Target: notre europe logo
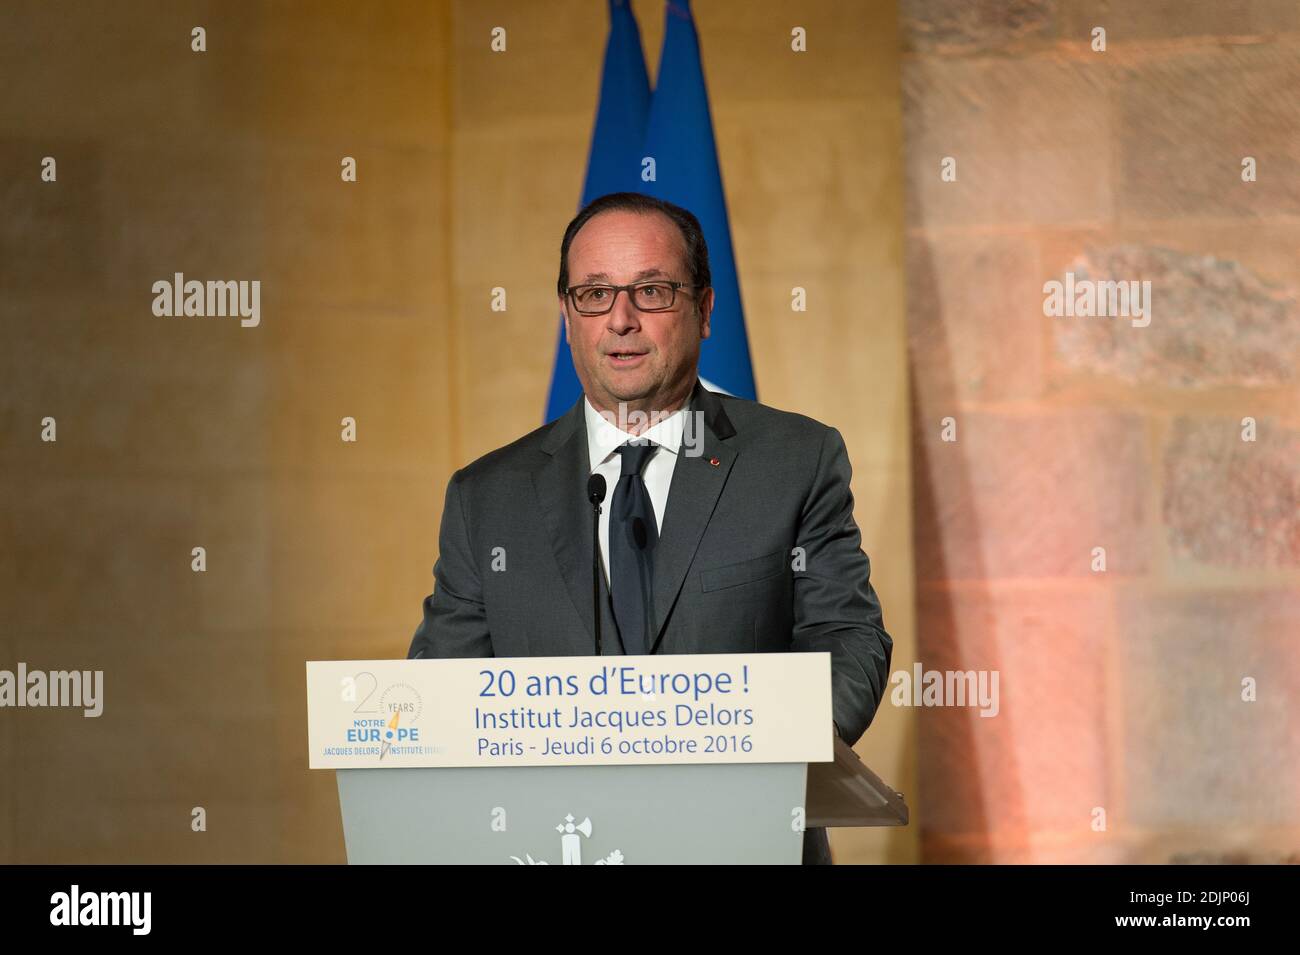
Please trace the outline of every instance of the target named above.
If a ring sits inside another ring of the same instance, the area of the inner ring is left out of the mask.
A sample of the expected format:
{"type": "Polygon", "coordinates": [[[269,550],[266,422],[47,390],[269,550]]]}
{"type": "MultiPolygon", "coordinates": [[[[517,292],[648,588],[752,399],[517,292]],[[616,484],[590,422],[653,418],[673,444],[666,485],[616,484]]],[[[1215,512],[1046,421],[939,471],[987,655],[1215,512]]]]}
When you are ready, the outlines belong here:
{"type": "Polygon", "coordinates": [[[424,707],[419,693],[411,684],[393,683],[379,692],[379,684],[370,673],[361,673],[345,682],[345,700],[348,690],[355,690],[352,697],[356,702],[354,715],[344,733],[344,746],[326,747],[326,755],[375,755],[381,760],[390,754],[421,753],[421,739],[419,721],[424,707]],[[365,692],[368,677],[370,682],[369,692],[365,692]]]}

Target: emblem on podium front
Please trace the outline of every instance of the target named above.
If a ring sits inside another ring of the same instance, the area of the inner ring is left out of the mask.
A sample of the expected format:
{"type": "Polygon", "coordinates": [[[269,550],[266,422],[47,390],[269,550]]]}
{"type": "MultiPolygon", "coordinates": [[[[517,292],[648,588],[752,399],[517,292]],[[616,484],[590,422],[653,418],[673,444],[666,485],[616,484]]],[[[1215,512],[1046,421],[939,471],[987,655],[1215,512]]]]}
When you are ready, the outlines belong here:
{"type": "MultiPolygon", "coordinates": [[[[582,840],[591,836],[593,828],[589,817],[584,818],[581,822],[575,822],[575,817],[571,814],[567,814],[564,822],[555,826],[556,831],[560,833],[561,865],[582,865],[582,840]]],[[[595,865],[624,865],[622,850],[615,849],[609,855],[596,861],[595,865]]],[[[523,859],[517,856],[510,857],[517,865],[550,865],[546,860],[536,860],[526,853],[523,859]]]]}

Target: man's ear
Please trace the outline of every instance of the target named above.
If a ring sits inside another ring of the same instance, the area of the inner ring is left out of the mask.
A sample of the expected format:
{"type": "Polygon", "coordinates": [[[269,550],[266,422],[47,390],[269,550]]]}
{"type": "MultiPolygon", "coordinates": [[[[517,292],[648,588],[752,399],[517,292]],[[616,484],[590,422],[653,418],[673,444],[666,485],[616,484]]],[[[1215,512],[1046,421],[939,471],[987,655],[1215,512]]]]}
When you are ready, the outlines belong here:
{"type": "Polygon", "coordinates": [[[701,339],[707,339],[710,335],[710,317],[714,301],[714,290],[710,287],[705,290],[699,299],[700,335],[701,339]]]}
{"type": "Polygon", "coordinates": [[[572,343],[572,337],[570,333],[569,317],[564,296],[558,296],[558,302],[559,308],[563,317],[566,341],[572,343]]]}

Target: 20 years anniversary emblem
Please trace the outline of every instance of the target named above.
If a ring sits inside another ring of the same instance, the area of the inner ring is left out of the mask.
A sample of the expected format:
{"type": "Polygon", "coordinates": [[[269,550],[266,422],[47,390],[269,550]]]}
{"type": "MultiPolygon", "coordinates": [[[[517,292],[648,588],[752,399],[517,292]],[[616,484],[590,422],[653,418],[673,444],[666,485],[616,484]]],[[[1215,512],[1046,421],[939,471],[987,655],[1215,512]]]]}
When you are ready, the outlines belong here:
{"type": "Polygon", "coordinates": [[[396,682],[383,686],[370,671],[363,671],[341,679],[341,697],[344,702],[353,704],[348,725],[345,731],[343,745],[326,746],[324,755],[375,756],[381,760],[391,755],[418,755],[436,751],[437,747],[423,745],[420,722],[424,707],[420,692],[409,683],[396,682]]]}

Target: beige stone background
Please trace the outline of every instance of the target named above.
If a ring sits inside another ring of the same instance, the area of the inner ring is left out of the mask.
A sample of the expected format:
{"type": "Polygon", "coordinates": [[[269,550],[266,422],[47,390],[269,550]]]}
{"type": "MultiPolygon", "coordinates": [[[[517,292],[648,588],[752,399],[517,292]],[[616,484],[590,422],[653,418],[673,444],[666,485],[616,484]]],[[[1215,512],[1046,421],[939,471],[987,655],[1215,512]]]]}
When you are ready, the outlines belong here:
{"type": "MultiPolygon", "coordinates": [[[[541,424],[557,328],[554,289],[560,237],[579,200],[608,21],[604,0],[511,3],[6,3],[0,10],[0,168],[3,347],[0,667],[106,669],[106,713],[95,721],[67,711],[0,710],[0,862],[343,861],[344,853],[333,774],[306,770],[304,660],[403,656],[431,586],[443,492],[452,470],[541,424]],[[193,278],[261,279],[261,327],[219,319],[154,318],[150,285],[179,271],[193,278]],[[57,156],[58,185],[38,182],[43,155],[57,156]],[[508,53],[489,51],[489,29],[508,27],[508,53]],[[359,182],[340,182],[340,157],[358,158],[359,182]],[[39,421],[57,418],[58,443],[39,442],[39,421]],[[207,808],[208,832],[189,831],[193,806],[207,808]],[[489,310],[492,287],[508,289],[508,312],[489,310]],[[207,27],[207,53],[190,52],[193,26],[207,27]],[[208,571],[190,571],[193,546],[207,547],[208,571]],[[342,417],[356,418],[359,441],[340,441],[342,417]]],[[[910,661],[914,642],[897,34],[893,6],[811,3],[798,10],[817,55],[789,52],[790,16],[781,3],[702,2],[697,10],[761,399],[838,426],[852,453],[858,516],[899,661],[910,661]],[[810,311],[790,312],[792,286],[808,288],[810,311]]],[[[910,794],[916,781],[912,714],[884,709],[859,750],[885,777],[910,794]]],[[[916,859],[918,829],[834,834],[840,860],[916,859]]],[[[657,68],[665,4],[637,3],[651,75],[657,68]]]]}
{"type": "MultiPolygon", "coordinates": [[[[998,668],[1001,715],[884,706],[857,750],[911,802],[911,828],[832,831],[837,862],[1277,860],[1300,850],[1297,618],[1300,613],[1300,390],[1296,382],[1300,27],[1292,4],[1063,1],[695,2],[761,401],[833,423],[849,443],[857,516],[895,646],[894,668],[998,668]],[[1071,268],[1101,277],[1153,279],[1157,308],[1150,328],[1043,317],[1041,284],[1071,268]],[[1259,182],[1240,182],[1241,156],[1259,158],[1259,182]],[[1259,419],[1259,441],[1239,442],[1242,416],[1259,419]],[[809,312],[789,312],[794,285],[809,289],[809,312]],[[1240,702],[1241,677],[1259,679],[1258,702],[1240,702]],[[794,25],[807,28],[809,53],[789,51],[794,25]],[[958,181],[940,182],[942,157],[958,159],[958,181]],[[1088,48],[1095,25],[1109,30],[1105,54],[1088,48]],[[1107,548],[1107,572],[1088,569],[1095,546],[1107,548]],[[958,441],[939,441],[942,418],[956,420],[958,441]]],[[[554,346],[557,244],[580,193],[607,21],[602,0],[341,3],[147,2],[50,4],[12,0],[0,7],[0,663],[105,669],[106,714],[0,710],[0,862],[342,862],[334,778],[306,770],[303,660],[402,656],[430,587],[444,483],[455,468],[540,424],[554,346]],[[263,323],[153,317],[149,285],[179,270],[192,278],[261,279],[263,323]],[[489,52],[488,30],[508,27],[509,53],[489,52]],[[44,155],[59,159],[57,187],[37,177],[44,155]],[[358,158],[359,182],[339,181],[341,157],[358,158]],[[489,311],[491,287],[508,289],[509,311],[489,311]],[[38,441],[44,416],[58,419],[58,443],[38,441]],[[207,27],[207,53],[189,51],[193,26],[207,27]],[[357,419],[359,441],[340,442],[341,417],[357,419]],[[193,806],[207,808],[208,832],[189,831],[193,806]],[[207,547],[207,573],[189,570],[193,546],[207,547]]],[[[635,0],[652,79],[662,35],[663,0],[635,0]]]]}

